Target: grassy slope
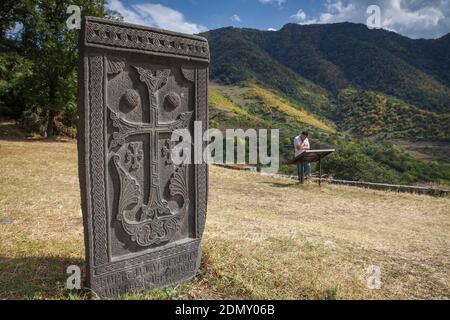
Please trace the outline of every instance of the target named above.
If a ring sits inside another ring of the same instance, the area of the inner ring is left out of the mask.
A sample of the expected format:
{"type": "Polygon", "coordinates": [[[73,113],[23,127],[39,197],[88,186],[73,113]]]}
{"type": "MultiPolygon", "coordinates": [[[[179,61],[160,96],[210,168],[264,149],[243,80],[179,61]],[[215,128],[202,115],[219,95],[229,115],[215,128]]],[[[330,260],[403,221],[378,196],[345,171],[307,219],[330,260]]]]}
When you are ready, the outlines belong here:
{"type": "Polygon", "coordinates": [[[274,111],[282,113],[291,121],[303,123],[327,132],[335,132],[335,129],[330,125],[319,119],[315,116],[305,111],[305,109],[301,107],[291,103],[286,100],[281,98],[271,91],[255,84],[251,84],[251,89],[247,94],[247,98],[258,100],[264,108],[264,112],[272,113],[274,111]]]}
{"type": "Polygon", "coordinates": [[[335,132],[334,127],[329,123],[308,112],[302,107],[294,103],[280,97],[278,93],[271,91],[253,83],[249,83],[247,87],[224,86],[213,84],[209,94],[209,103],[214,112],[223,112],[229,117],[240,117],[257,122],[263,122],[274,118],[281,117],[283,122],[292,122],[310,126],[323,131],[331,133],[335,132]]]}
{"type": "MultiPolygon", "coordinates": [[[[134,299],[159,298],[255,298],[332,299],[359,298],[363,299],[406,298],[450,298],[448,263],[450,252],[450,199],[358,189],[349,187],[308,185],[301,187],[289,180],[211,167],[208,217],[203,245],[203,263],[199,274],[193,283],[176,288],[128,296],[134,299]],[[382,272],[382,286],[380,290],[370,290],[365,287],[368,265],[379,265],[382,272]]],[[[0,298],[85,298],[64,290],[67,265],[83,265],[84,248],[76,163],[76,144],[70,143],[29,142],[0,140],[0,222],[12,217],[13,224],[0,224],[0,298]]]]}
{"type": "MultiPolygon", "coordinates": [[[[288,174],[296,174],[294,167],[285,165],[293,155],[292,138],[303,130],[307,130],[311,133],[312,148],[336,148],[338,152],[327,159],[324,168],[326,172],[339,179],[406,184],[427,183],[431,182],[446,185],[450,184],[449,164],[445,163],[422,161],[415,159],[416,153],[411,156],[403,152],[401,148],[391,147],[386,138],[380,137],[373,142],[366,139],[355,139],[344,132],[337,132],[332,123],[308,112],[300,105],[281,96],[279,92],[272,91],[250,82],[245,85],[237,86],[227,86],[214,83],[210,86],[210,127],[223,129],[230,128],[265,128],[271,128],[280,129],[280,145],[281,171],[288,174]]],[[[365,112],[355,108],[352,115],[346,115],[360,122],[365,123],[364,130],[375,128],[377,123],[364,121],[365,112]]],[[[430,155],[437,156],[436,149],[430,155]]],[[[421,131],[417,128],[412,126],[412,130],[421,131]]],[[[378,105],[374,103],[375,111],[378,105]]]]}
{"type": "Polygon", "coordinates": [[[393,141],[393,143],[406,151],[413,156],[418,159],[429,161],[433,161],[433,160],[445,162],[450,164],[450,142],[423,141],[411,142],[407,140],[398,139],[393,141]]]}

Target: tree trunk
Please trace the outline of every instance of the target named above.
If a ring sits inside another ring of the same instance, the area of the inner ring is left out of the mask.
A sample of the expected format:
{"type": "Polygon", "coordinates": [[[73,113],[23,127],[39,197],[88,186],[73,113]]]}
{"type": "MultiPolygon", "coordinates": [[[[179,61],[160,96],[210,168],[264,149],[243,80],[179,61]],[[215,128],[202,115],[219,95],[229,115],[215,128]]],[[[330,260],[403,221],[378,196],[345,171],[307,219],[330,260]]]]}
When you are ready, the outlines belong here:
{"type": "Polygon", "coordinates": [[[53,110],[49,110],[48,114],[47,131],[47,137],[49,138],[54,136],[54,123],[55,113],[53,110]]]}
{"type": "Polygon", "coordinates": [[[54,82],[50,80],[49,87],[49,93],[48,91],[49,97],[49,108],[48,112],[47,133],[47,137],[50,138],[54,136],[54,124],[55,112],[52,105],[53,104],[55,103],[55,89],[54,82]]]}

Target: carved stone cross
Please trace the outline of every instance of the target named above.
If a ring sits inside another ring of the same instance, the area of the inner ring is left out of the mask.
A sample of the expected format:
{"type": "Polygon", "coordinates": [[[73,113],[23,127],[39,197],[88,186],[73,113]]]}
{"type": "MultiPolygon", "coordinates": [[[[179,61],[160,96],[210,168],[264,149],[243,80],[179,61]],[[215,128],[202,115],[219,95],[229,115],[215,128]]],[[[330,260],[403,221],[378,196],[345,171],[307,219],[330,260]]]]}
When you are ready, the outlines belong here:
{"type": "Polygon", "coordinates": [[[207,164],[175,165],[170,160],[172,144],[170,137],[175,129],[186,129],[193,133],[195,120],[201,122],[203,130],[207,130],[207,91],[209,56],[208,43],[204,38],[96,18],[86,17],[82,24],[79,72],[79,170],[85,235],[87,267],[86,286],[100,296],[111,297],[130,292],[176,284],[194,277],[200,265],[200,245],[206,218],[207,188],[207,164]]]}
{"type": "MultiPolygon", "coordinates": [[[[159,110],[157,91],[166,85],[171,71],[167,70],[153,72],[144,68],[133,66],[139,74],[141,81],[145,83],[148,91],[150,116],[149,123],[134,123],[120,118],[114,111],[110,110],[114,128],[118,128],[118,132],[114,132],[111,142],[111,149],[124,145],[127,139],[136,135],[149,134],[150,154],[150,191],[148,200],[144,204],[141,198],[143,193],[142,188],[135,179],[127,173],[127,170],[120,165],[120,156],[114,152],[114,162],[119,173],[122,189],[127,189],[131,185],[133,191],[121,196],[119,200],[119,218],[122,222],[125,230],[139,245],[146,246],[163,242],[170,240],[174,232],[178,231],[182,216],[189,203],[186,187],[186,171],[184,167],[178,168],[170,185],[171,196],[181,195],[183,206],[179,213],[174,213],[169,209],[167,201],[163,199],[160,185],[159,154],[160,147],[159,142],[159,135],[166,133],[171,134],[172,130],[186,128],[193,112],[183,112],[176,121],[168,122],[160,122],[158,118],[159,110]],[[137,203],[133,210],[126,210],[125,206],[131,203],[137,203]],[[133,221],[129,217],[139,215],[139,221],[133,221]],[[176,190],[174,185],[178,187],[176,190]]],[[[142,150],[136,151],[142,154],[142,150]]]]}

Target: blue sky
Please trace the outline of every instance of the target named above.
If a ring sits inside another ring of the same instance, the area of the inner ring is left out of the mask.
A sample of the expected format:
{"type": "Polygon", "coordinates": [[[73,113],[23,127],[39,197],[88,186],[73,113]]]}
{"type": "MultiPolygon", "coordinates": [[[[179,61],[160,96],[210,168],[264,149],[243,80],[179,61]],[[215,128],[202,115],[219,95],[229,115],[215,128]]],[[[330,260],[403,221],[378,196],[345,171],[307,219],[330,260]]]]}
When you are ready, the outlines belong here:
{"type": "Polygon", "coordinates": [[[287,23],[311,24],[316,23],[330,23],[347,21],[359,23],[366,23],[368,17],[367,8],[371,5],[378,5],[381,13],[381,27],[404,35],[413,38],[436,38],[444,35],[450,31],[450,0],[221,0],[155,0],[151,1],[141,0],[108,0],[108,7],[120,12],[124,17],[124,21],[188,33],[195,33],[227,26],[255,28],[260,30],[279,29],[287,23]]]}

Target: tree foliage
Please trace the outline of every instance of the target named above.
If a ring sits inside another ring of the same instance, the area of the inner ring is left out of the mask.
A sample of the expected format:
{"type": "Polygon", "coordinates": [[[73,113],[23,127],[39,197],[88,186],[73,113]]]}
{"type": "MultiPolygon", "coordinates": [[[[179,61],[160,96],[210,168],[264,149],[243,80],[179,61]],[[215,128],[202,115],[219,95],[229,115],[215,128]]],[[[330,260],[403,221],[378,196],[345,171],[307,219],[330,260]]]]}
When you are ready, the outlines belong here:
{"type": "Polygon", "coordinates": [[[343,130],[350,130],[354,133],[367,137],[377,135],[380,139],[391,138],[408,138],[414,140],[450,140],[450,113],[444,114],[438,114],[433,112],[420,109],[404,102],[402,100],[371,91],[365,91],[350,89],[344,89],[338,94],[339,107],[337,111],[338,122],[343,130]]]}
{"type": "Polygon", "coordinates": [[[4,49],[1,60],[2,68],[8,68],[8,62],[12,59],[21,65],[7,71],[1,80],[6,81],[10,78],[18,80],[14,87],[15,92],[11,92],[11,88],[2,92],[3,96],[15,98],[10,101],[2,99],[3,108],[10,110],[15,109],[15,113],[33,113],[47,120],[47,134],[50,136],[54,134],[55,125],[55,117],[60,116],[64,113],[73,118],[76,110],[76,102],[77,78],[76,69],[78,57],[78,41],[79,31],[69,29],[66,22],[69,16],[66,12],[68,5],[76,5],[80,7],[83,15],[104,16],[104,1],[72,0],[25,0],[20,2],[7,1],[7,5],[3,8],[8,19],[2,26],[2,37],[1,42],[4,49]]]}

